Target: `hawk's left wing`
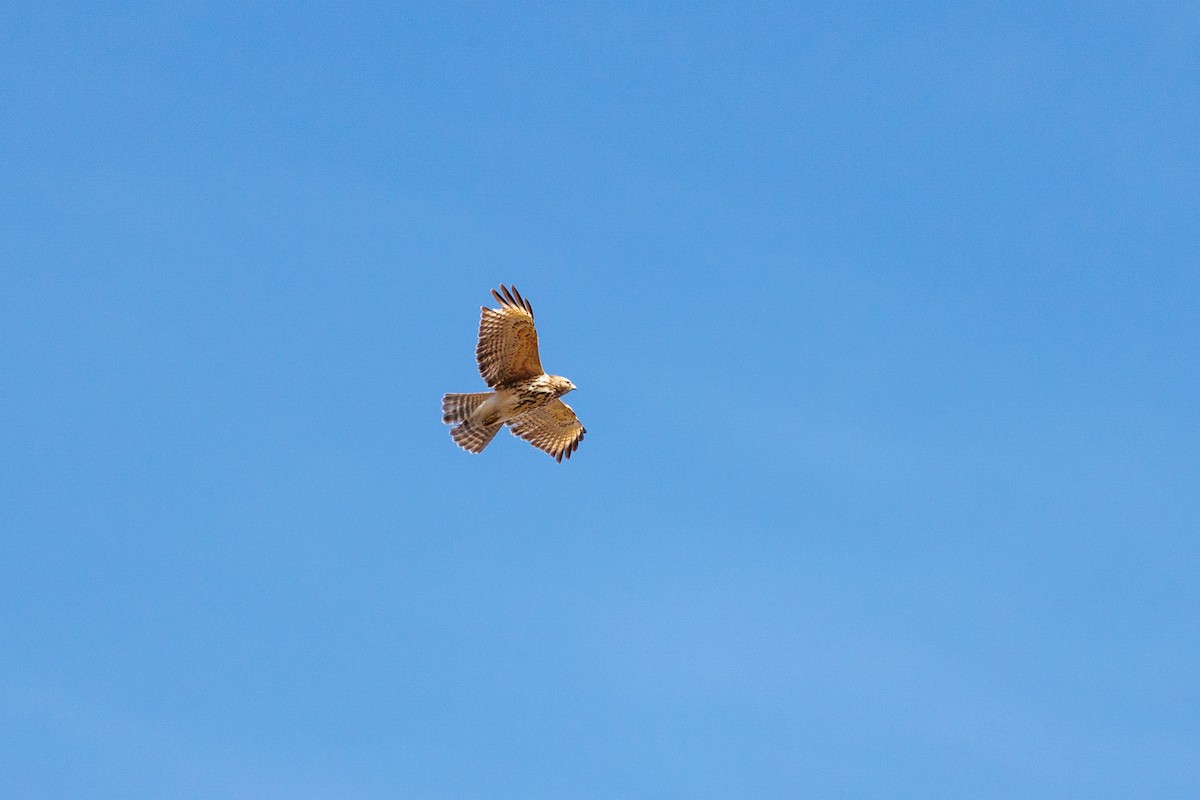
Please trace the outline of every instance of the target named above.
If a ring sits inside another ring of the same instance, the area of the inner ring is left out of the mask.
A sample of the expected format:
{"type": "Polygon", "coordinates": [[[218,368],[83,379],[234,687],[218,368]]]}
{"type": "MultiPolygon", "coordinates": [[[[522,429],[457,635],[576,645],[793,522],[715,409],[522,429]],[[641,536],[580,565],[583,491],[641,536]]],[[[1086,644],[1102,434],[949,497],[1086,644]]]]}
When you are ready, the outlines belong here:
{"type": "Polygon", "coordinates": [[[538,344],[531,304],[518,293],[515,287],[509,288],[501,285],[502,294],[492,289],[492,294],[500,304],[498,309],[482,308],[476,356],[481,374],[488,386],[493,388],[516,381],[527,380],[543,374],[538,352],[538,344]]]}
{"type": "Polygon", "coordinates": [[[553,456],[560,463],[564,456],[569,459],[571,455],[578,447],[586,431],[571,408],[558,398],[550,402],[516,418],[511,424],[511,429],[514,434],[553,456]]]}

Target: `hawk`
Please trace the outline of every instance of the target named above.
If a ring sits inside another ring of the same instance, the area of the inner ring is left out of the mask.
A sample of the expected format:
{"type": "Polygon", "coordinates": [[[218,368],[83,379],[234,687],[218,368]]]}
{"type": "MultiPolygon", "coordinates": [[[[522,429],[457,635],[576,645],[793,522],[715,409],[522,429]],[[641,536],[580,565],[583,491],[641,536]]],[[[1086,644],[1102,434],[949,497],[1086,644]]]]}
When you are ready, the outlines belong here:
{"type": "Polygon", "coordinates": [[[455,425],[449,433],[461,448],[480,454],[504,424],[511,426],[512,433],[551,455],[560,463],[577,449],[586,431],[571,408],[559,398],[576,388],[569,379],[545,373],[540,363],[532,306],[515,288],[501,285],[499,292],[491,291],[500,308],[482,308],[476,357],[481,375],[493,392],[443,395],[443,423],[455,425]]]}

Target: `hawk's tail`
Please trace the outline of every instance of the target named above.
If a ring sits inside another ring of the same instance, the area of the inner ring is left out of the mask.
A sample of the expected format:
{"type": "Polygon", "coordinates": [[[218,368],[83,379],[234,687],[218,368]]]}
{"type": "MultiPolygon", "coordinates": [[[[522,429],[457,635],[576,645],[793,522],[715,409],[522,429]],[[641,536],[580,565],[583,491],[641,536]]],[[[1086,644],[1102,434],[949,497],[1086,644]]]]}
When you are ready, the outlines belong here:
{"type": "Polygon", "coordinates": [[[461,447],[473,453],[481,453],[503,425],[500,423],[485,425],[471,420],[471,415],[491,396],[491,392],[462,394],[450,393],[443,396],[443,421],[450,424],[460,423],[450,430],[454,441],[461,447]]]}
{"type": "Polygon", "coordinates": [[[485,392],[483,393],[471,393],[463,394],[449,393],[444,395],[442,403],[443,415],[443,422],[448,423],[463,422],[493,393],[485,392]]]}
{"type": "Polygon", "coordinates": [[[496,423],[487,426],[467,420],[451,429],[451,434],[454,440],[460,447],[473,453],[481,453],[503,425],[503,423],[496,423]]]}

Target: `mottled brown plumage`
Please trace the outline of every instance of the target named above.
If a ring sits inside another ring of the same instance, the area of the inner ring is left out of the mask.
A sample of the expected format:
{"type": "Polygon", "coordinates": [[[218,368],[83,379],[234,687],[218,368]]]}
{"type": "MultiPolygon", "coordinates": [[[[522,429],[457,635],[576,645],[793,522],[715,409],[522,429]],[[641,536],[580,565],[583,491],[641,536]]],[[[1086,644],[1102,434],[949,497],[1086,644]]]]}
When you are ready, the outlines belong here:
{"type": "Polygon", "coordinates": [[[556,399],[516,418],[511,424],[513,434],[529,442],[538,448],[554,456],[560,463],[564,456],[569,459],[571,455],[578,447],[584,436],[585,430],[572,409],[560,399],[556,399]]]}
{"type": "Polygon", "coordinates": [[[465,394],[446,394],[443,398],[443,422],[456,425],[451,431],[454,441],[469,452],[480,453],[502,426],[508,423],[514,434],[555,457],[559,462],[577,449],[586,432],[571,408],[558,398],[576,388],[567,378],[545,374],[541,366],[531,304],[515,288],[502,286],[491,293],[501,306],[494,309],[483,306],[476,355],[480,372],[492,392],[465,394]]]}

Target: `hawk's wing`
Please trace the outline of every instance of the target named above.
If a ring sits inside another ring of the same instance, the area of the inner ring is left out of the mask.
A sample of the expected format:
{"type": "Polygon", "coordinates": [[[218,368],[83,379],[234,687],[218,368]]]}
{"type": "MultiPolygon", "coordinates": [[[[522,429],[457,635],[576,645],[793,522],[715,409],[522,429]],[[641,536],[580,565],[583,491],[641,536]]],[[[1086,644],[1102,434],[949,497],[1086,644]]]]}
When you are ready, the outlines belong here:
{"type": "Polygon", "coordinates": [[[538,345],[531,304],[520,296],[515,287],[511,289],[501,285],[502,294],[492,289],[492,294],[501,305],[497,310],[483,307],[476,355],[481,374],[488,386],[493,387],[516,380],[525,380],[543,374],[538,352],[538,345]]]}
{"type": "Polygon", "coordinates": [[[571,455],[578,447],[586,431],[571,408],[558,398],[518,417],[511,424],[511,429],[514,434],[553,456],[560,462],[564,456],[569,459],[571,455]]]}

